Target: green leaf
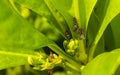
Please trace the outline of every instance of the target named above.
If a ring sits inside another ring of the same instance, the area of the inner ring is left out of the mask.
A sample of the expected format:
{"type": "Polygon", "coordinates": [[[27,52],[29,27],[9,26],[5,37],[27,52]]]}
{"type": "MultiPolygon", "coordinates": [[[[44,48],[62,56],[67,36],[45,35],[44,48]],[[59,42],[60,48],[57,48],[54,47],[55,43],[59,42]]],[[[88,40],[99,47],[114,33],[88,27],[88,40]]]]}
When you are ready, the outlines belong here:
{"type": "Polygon", "coordinates": [[[7,50],[0,50],[0,60],[1,58],[0,62],[1,66],[0,64],[0,70],[11,67],[14,67],[22,65],[28,64],[28,60],[27,62],[28,56],[30,56],[34,58],[36,58],[38,57],[34,55],[36,55],[34,51],[25,49],[19,50],[20,49],[12,50],[14,49],[9,49],[7,50]]]}
{"type": "MultiPolygon", "coordinates": [[[[88,34],[87,32],[88,44],[87,42],[88,47],[86,48],[89,48],[93,41],[94,41],[95,37],[96,36],[100,26],[99,22],[100,23],[95,13],[93,12],[91,15],[89,22],[88,31],[87,30],[88,34]]],[[[96,48],[94,55],[95,56],[103,52],[104,52],[104,38],[102,37],[99,42],[96,48]]]]}
{"type": "Polygon", "coordinates": [[[117,72],[116,70],[115,75],[120,75],[120,65],[117,69],[117,72]]]}
{"type": "Polygon", "coordinates": [[[74,9],[78,8],[79,14],[78,12],[80,19],[80,23],[83,28],[85,28],[86,31],[87,29],[89,20],[92,13],[94,7],[97,1],[98,0],[74,0],[79,2],[78,3],[79,6],[74,8],[74,9]]]}
{"type": "Polygon", "coordinates": [[[5,69],[5,68],[17,66],[27,64],[27,58],[28,56],[32,56],[35,57],[35,52],[32,50],[35,49],[46,46],[49,44],[53,43],[52,42],[46,38],[43,34],[35,29],[24,19],[16,12],[15,11],[12,7],[8,1],[9,0],[1,0],[0,3],[0,10],[1,8],[0,13],[0,62],[1,66],[0,64],[0,69],[5,69]],[[4,9],[2,8],[3,6],[4,8],[4,9]]]}
{"type": "Polygon", "coordinates": [[[67,1],[61,0],[60,1],[54,0],[50,0],[58,11],[62,14],[66,21],[68,25],[72,35],[72,37],[76,37],[74,36],[73,27],[73,17],[74,17],[72,13],[73,13],[72,10],[73,12],[72,7],[72,5],[73,1],[71,0],[65,0],[67,1]]]}
{"type": "Polygon", "coordinates": [[[55,0],[52,0],[52,1],[55,6],[61,13],[64,17],[69,26],[71,32],[74,38],[75,36],[73,30],[73,17],[76,17],[78,21],[79,25],[85,28],[85,26],[87,30],[87,28],[89,19],[93,9],[97,1],[98,0],[75,0],[71,1],[73,0],[68,0],[64,1],[64,0],[59,1],[55,0]],[[64,9],[63,7],[64,5],[64,9]]]}
{"type": "Polygon", "coordinates": [[[86,65],[82,72],[82,75],[114,75],[115,72],[118,67],[119,67],[120,63],[120,49],[116,49],[113,51],[104,53],[99,55],[91,61],[86,65]]]}
{"type": "Polygon", "coordinates": [[[95,7],[94,8],[95,13],[97,16],[99,20],[99,22],[102,22],[105,16],[107,9],[107,8],[109,4],[110,0],[98,0],[95,7]]]}
{"type": "Polygon", "coordinates": [[[43,34],[35,29],[31,26],[30,25],[30,24],[19,15],[18,15],[8,2],[7,0],[3,1],[0,1],[0,9],[1,7],[0,14],[1,12],[0,17],[0,24],[1,22],[0,29],[0,48],[7,49],[10,47],[11,48],[16,48],[20,49],[18,48],[25,49],[34,49],[46,46],[49,44],[53,43],[52,42],[46,38],[43,34]],[[1,8],[4,6],[4,9],[1,8]]]}
{"type": "MultiPolygon", "coordinates": [[[[27,58],[29,54],[28,52],[32,52],[33,49],[37,49],[45,46],[49,46],[51,48],[52,46],[52,50],[57,53],[61,55],[64,58],[70,62],[72,62],[74,64],[79,64],[75,61],[74,61],[72,57],[68,55],[58,46],[53,42],[47,38],[40,32],[35,29],[24,19],[19,15],[18,14],[12,7],[8,1],[9,0],[3,0],[5,1],[0,1],[0,9],[1,7],[0,14],[1,12],[0,17],[0,24],[1,22],[0,29],[0,57],[2,61],[0,61],[0,62],[4,64],[1,65],[1,69],[13,66],[19,65],[26,64],[26,56],[27,58]],[[9,65],[7,65],[7,63],[12,63],[9,65]],[[4,9],[1,8],[4,6],[4,9]],[[26,53],[27,52],[27,55],[23,53],[26,53]],[[19,63],[20,58],[21,60],[19,63]],[[27,51],[28,49],[30,51],[27,51]],[[16,52],[17,50],[17,54],[16,52]],[[5,65],[4,63],[5,61],[5,65]],[[22,58],[23,57],[25,58],[22,58]],[[13,60],[10,60],[11,59],[13,60]],[[19,62],[16,62],[17,61],[19,62]]],[[[77,66],[78,68],[78,65],[77,66]]]]}
{"type": "Polygon", "coordinates": [[[115,43],[114,46],[115,44],[115,48],[120,48],[120,39],[119,41],[120,33],[120,29],[119,31],[120,25],[119,26],[120,22],[120,14],[118,15],[112,20],[110,24],[111,24],[111,28],[113,35],[114,39],[113,39],[115,43]]]}
{"type": "MultiPolygon", "coordinates": [[[[110,24],[106,29],[104,33],[104,37],[105,45],[105,49],[106,51],[110,51],[118,47],[115,47],[115,38],[114,39],[115,36],[119,37],[119,35],[117,35],[112,31],[116,31],[116,29],[112,30],[113,29],[111,25],[111,22],[110,24]],[[114,34],[116,35],[113,35],[114,34]]],[[[116,40],[119,41],[117,38],[116,40]]],[[[116,28],[117,28],[117,27],[116,26],[116,28]]]]}
{"type": "Polygon", "coordinates": [[[38,0],[40,1],[36,0],[13,0],[16,2],[21,5],[23,5],[28,8],[32,10],[42,16],[45,16],[51,25],[55,26],[61,33],[64,37],[64,34],[67,27],[66,25],[62,25],[62,24],[59,18],[62,18],[58,16],[61,16],[59,15],[61,14],[58,15],[58,13],[55,8],[50,2],[49,0],[38,0]]]}
{"type": "Polygon", "coordinates": [[[91,46],[89,55],[89,59],[90,61],[93,57],[94,52],[97,45],[99,41],[105,30],[114,17],[118,15],[120,12],[120,6],[119,8],[120,1],[110,0],[109,0],[109,4],[106,5],[108,5],[106,10],[107,11],[102,13],[105,13],[105,16],[102,22],[101,23],[100,29],[99,30],[96,36],[94,41],[91,46]]]}

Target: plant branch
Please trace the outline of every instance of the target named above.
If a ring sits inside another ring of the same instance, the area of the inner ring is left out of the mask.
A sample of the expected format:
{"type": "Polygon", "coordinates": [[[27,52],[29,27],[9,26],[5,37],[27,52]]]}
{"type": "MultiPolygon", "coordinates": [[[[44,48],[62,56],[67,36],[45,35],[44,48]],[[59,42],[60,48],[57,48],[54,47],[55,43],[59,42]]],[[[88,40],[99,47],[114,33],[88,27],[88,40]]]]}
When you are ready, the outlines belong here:
{"type": "Polygon", "coordinates": [[[71,63],[71,65],[75,66],[78,71],[80,71],[81,64],[75,60],[73,60],[75,59],[65,53],[63,50],[56,45],[54,44],[50,45],[48,47],[61,56],[65,59],[70,63],[71,63]]]}

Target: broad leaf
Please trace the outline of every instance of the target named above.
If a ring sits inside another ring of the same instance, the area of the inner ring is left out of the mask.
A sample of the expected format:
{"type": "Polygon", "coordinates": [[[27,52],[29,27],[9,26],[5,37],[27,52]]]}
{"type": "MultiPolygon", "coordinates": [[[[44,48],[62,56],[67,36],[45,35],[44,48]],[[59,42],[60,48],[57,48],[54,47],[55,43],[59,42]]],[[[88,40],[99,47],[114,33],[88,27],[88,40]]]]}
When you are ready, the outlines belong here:
{"type": "Polygon", "coordinates": [[[0,13],[0,62],[1,66],[0,64],[0,69],[2,69],[6,68],[20,65],[27,64],[27,57],[32,55],[32,57],[34,53],[32,49],[34,49],[46,46],[52,43],[52,42],[47,39],[43,34],[32,27],[31,26],[31,25],[19,15],[17,14],[8,1],[9,0],[0,0],[0,10],[1,8],[0,13]],[[4,9],[2,8],[4,5],[4,9]]]}
{"type": "Polygon", "coordinates": [[[17,48],[32,49],[34,49],[39,48],[47,45],[51,43],[43,34],[36,30],[32,27],[31,27],[27,21],[26,21],[20,16],[16,13],[8,2],[7,0],[3,1],[0,1],[0,9],[1,7],[0,14],[1,12],[0,17],[0,24],[1,22],[0,29],[0,48],[10,48],[8,47],[17,48]],[[4,6],[4,9],[1,8],[4,6]]]}
{"type": "Polygon", "coordinates": [[[82,75],[114,75],[115,72],[118,67],[119,67],[120,63],[120,49],[116,49],[116,50],[111,51],[113,52],[107,52],[99,55],[94,59],[88,63],[85,67],[82,72],[82,75]]]}
{"type": "Polygon", "coordinates": [[[19,50],[20,49],[12,50],[14,49],[10,49],[8,50],[0,50],[0,62],[1,66],[0,64],[0,70],[3,69],[11,67],[14,67],[22,65],[28,64],[28,60],[27,62],[28,56],[30,56],[34,58],[38,58],[37,57],[34,51],[25,49],[19,50]]]}
{"type": "MultiPolygon", "coordinates": [[[[12,7],[8,1],[9,0],[3,0],[5,1],[0,1],[0,9],[1,7],[0,14],[1,12],[0,17],[0,24],[1,22],[0,29],[0,51],[1,49],[0,53],[0,57],[2,61],[0,61],[3,65],[1,65],[1,69],[13,66],[14,63],[14,66],[25,64],[26,64],[26,57],[28,57],[30,51],[31,52],[32,50],[33,49],[37,49],[45,46],[49,46],[53,51],[59,54],[64,58],[70,62],[75,63],[73,64],[78,64],[78,62],[74,61],[72,57],[66,54],[62,49],[47,38],[40,32],[35,29],[32,27],[31,26],[28,22],[19,15],[18,14],[12,7]],[[12,63],[9,65],[7,65],[7,63],[12,63]],[[21,61],[17,61],[20,59],[21,59],[21,61]],[[4,9],[1,8],[4,6],[4,9]],[[27,51],[28,49],[29,51],[27,51]],[[26,54],[27,52],[27,56],[26,54]],[[25,58],[22,58],[23,57],[25,58]]],[[[78,67],[78,65],[75,66],[78,67]]]]}

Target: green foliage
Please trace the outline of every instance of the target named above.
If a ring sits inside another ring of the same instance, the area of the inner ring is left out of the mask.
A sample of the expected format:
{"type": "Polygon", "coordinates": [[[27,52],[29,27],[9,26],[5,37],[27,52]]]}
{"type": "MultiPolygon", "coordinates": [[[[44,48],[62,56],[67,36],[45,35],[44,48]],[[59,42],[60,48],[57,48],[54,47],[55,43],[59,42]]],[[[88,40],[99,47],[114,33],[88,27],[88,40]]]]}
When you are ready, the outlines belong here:
{"type": "MultiPolygon", "coordinates": [[[[60,73],[64,75],[71,75],[75,74],[80,75],[114,75],[112,74],[118,75],[120,74],[119,70],[120,56],[120,46],[119,42],[120,42],[119,38],[120,34],[119,28],[120,28],[119,22],[120,18],[120,6],[119,8],[120,1],[110,0],[59,0],[61,1],[53,0],[0,0],[0,70],[6,69],[6,72],[8,72],[10,67],[14,67],[28,64],[33,66],[33,69],[39,70],[40,75],[41,74],[47,74],[46,71],[51,74],[55,75],[59,75],[60,73]],[[55,68],[59,66],[63,68],[63,72],[56,72],[54,73],[55,68]],[[106,52],[106,51],[110,51],[111,52],[106,52]]],[[[34,71],[35,75],[38,75],[38,71],[36,74],[34,71]]],[[[17,69],[18,71],[22,69],[17,69]]],[[[17,73],[13,73],[14,75],[17,73]]]]}
{"type": "Polygon", "coordinates": [[[97,57],[87,64],[85,68],[84,69],[83,68],[82,75],[88,75],[89,74],[94,75],[98,74],[96,75],[114,75],[115,72],[119,65],[120,61],[120,53],[119,55],[120,49],[115,49],[117,50],[114,50],[110,52],[106,52],[97,56],[97,57]]]}

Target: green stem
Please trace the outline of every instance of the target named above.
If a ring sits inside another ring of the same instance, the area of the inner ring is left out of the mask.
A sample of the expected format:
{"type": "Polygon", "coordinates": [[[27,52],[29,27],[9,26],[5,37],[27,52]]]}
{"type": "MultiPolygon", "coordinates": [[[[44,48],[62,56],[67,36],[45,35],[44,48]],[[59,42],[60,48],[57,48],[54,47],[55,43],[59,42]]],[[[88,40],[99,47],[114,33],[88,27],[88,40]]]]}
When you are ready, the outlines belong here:
{"type": "Polygon", "coordinates": [[[73,65],[67,62],[65,62],[65,66],[69,67],[69,68],[74,70],[78,72],[80,72],[80,70],[79,70],[73,65]]]}
{"type": "Polygon", "coordinates": [[[96,48],[96,46],[92,45],[92,46],[89,50],[89,56],[88,61],[91,61],[93,58],[94,53],[96,48]]]}
{"type": "Polygon", "coordinates": [[[75,60],[74,59],[74,58],[68,55],[60,48],[56,45],[52,44],[53,45],[49,45],[48,47],[61,56],[65,59],[70,63],[72,63],[70,64],[76,67],[79,72],[80,70],[81,64],[75,60]]]}
{"type": "Polygon", "coordinates": [[[84,41],[83,40],[79,40],[79,59],[82,63],[86,64],[87,62],[87,56],[84,44],[84,41]]]}

